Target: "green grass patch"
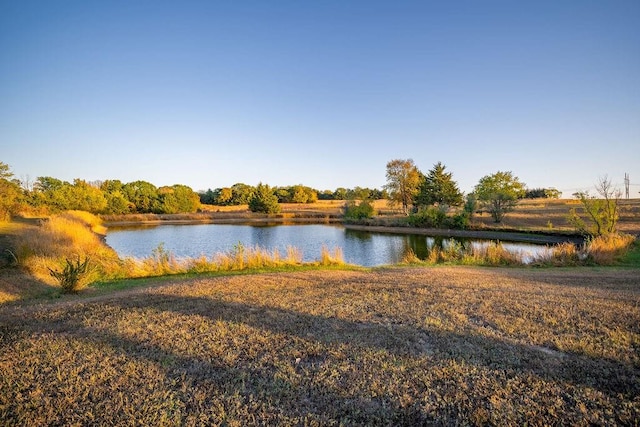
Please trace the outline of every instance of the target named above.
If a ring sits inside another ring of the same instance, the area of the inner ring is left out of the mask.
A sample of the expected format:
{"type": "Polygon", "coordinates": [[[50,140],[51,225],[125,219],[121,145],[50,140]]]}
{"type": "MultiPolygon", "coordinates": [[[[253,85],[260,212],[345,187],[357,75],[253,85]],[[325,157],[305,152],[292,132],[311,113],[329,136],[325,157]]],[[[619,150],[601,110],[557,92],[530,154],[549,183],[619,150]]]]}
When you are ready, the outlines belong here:
{"type": "Polygon", "coordinates": [[[632,244],[627,252],[621,259],[618,264],[620,266],[636,268],[640,268],[640,241],[637,237],[633,244],[632,244]]]}
{"type": "Polygon", "coordinates": [[[310,264],[292,265],[288,265],[266,268],[249,268],[241,270],[227,270],[200,272],[179,273],[137,278],[127,278],[98,281],[93,283],[88,287],[92,292],[88,295],[92,296],[99,292],[100,294],[148,286],[152,286],[178,282],[197,278],[202,279],[257,275],[262,274],[271,274],[320,271],[370,271],[371,269],[355,265],[346,264],[326,265],[315,264],[309,263],[310,264]]]}

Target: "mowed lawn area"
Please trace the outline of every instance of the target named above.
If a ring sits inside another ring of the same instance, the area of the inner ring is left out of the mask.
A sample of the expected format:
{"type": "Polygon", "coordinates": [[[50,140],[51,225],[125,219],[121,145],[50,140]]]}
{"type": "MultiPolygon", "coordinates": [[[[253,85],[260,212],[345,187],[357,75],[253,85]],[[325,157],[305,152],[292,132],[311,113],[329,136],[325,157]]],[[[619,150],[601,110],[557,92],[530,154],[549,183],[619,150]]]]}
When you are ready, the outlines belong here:
{"type": "Polygon", "coordinates": [[[0,306],[0,425],[459,425],[635,425],[640,418],[640,276],[637,269],[611,268],[488,268],[460,267],[402,267],[349,271],[324,270],[235,276],[149,280],[148,285],[101,295],[66,296],[54,301],[11,303],[0,306]]]}

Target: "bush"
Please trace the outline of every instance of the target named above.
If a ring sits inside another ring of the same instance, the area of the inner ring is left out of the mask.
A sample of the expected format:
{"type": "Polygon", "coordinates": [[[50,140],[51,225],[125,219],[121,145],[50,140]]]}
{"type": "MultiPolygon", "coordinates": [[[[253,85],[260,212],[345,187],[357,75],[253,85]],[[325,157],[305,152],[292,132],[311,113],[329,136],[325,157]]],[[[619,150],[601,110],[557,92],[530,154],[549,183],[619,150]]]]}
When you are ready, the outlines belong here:
{"type": "Polygon", "coordinates": [[[469,218],[473,216],[477,209],[477,205],[478,205],[476,196],[472,193],[471,193],[467,195],[465,203],[463,207],[463,211],[467,214],[469,218]]]}
{"type": "Polygon", "coordinates": [[[367,200],[363,200],[358,204],[354,201],[349,201],[345,206],[344,211],[344,215],[345,219],[356,220],[360,220],[369,218],[373,217],[374,213],[374,208],[371,202],[367,200]]]}
{"type": "Polygon", "coordinates": [[[77,261],[73,261],[66,259],[66,264],[62,271],[54,270],[50,268],[49,269],[51,276],[58,280],[63,293],[76,293],[81,289],[82,285],[81,280],[88,271],[89,267],[89,260],[88,256],[83,262],[78,255],[77,261]]]}
{"type": "Polygon", "coordinates": [[[467,212],[464,212],[451,216],[446,217],[444,224],[445,228],[456,229],[468,229],[470,222],[470,217],[467,212]]]}
{"type": "Polygon", "coordinates": [[[408,218],[409,225],[413,227],[426,228],[437,228],[460,229],[464,229],[468,228],[470,221],[470,216],[467,212],[463,212],[450,216],[447,215],[447,208],[443,206],[431,206],[419,209],[417,212],[411,214],[408,218]]]}
{"type": "Polygon", "coordinates": [[[443,225],[447,217],[446,212],[442,207],[428,206],[428,207],[419,209],[417,212],[410,214],[408,221],[411,226],[425,228],[441,228],[443,225]]]}

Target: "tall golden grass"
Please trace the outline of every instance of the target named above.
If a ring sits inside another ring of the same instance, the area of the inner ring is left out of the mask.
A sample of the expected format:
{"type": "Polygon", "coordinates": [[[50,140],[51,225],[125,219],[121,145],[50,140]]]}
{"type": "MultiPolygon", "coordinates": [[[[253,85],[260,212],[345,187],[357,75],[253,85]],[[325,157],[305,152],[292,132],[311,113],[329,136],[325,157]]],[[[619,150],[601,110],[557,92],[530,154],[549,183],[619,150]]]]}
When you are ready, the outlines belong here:
{"type": "Polygon", "coordinates": [[[85,258],[91,258],[91,267],[84,277],[80,287],[100,278],[122,276],[121,262],[116,252],[105,244],[103,239],[106,229],[99,218],[89,213],[77,211],[69,211],[48,218],[39,226],[24,229],[16,238],[16,258],[19,264],[25,268],[37,279],[52,285],[56,284],[49,271],[62,269],[68,259],[85,258]]]}
{"type": "MultiPolygon", "coordinates": [[[[175,274],[217,272],[248,270],[259,270],[298,266],[303,266],[303,254],[298,248],[291,246],[287,247],[286,254],[281,254],[278,248],[268,249],[259,246],[247,247],[238,243],[234,248],[228,251],[216,253],[210,257],[205,256],[177,258],[171,251],[166,251],[162,245],[156,248],[149,257],[141,259],[128,258],[123,261],[127,266],[127,277],[146,277],[175,274]]],[[[327,247],[323,247],[318,261],[309,263],[313,265],[331,266],[344,264],[341,248],[336,248],[331,252],[327,247]]]]}
{"type": "Polygon", "coordinates": [[[620,257],[626,253],[635,240],[634,236],[626,234],[613,233],[595,237],[588,242],[586,251],[587,259],[592,262],[599,265],[610,265],[616,262],[620,257]]]}
{"type": "Polygon", "coordinates": [[[506,249],[501,242],[494,242],[484,245],[470,245],[466,247],[457,242],[453,242],[442,248],[435,246],[429,250],[426,259],[420,260],[417,256],[414,251],[410,250],[403,256],[401,263],[410,264],[437,264],[446,263],[470,265],[486,265],[490,266],[509,265],[523,265],[528,264],[524,254],[520,252],[513,252],[506,249]]]}

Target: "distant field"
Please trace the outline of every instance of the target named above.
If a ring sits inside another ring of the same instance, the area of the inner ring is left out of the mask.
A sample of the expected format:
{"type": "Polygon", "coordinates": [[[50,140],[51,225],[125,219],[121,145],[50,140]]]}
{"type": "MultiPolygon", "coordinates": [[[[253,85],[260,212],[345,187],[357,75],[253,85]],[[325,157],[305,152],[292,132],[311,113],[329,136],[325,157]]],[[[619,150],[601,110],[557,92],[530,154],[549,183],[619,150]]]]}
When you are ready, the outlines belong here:
{"type": "MultiPolygon", "coordinates": [[[[572,230],[572,226],[567,221],[567,216],[571,208],[576,208],[579,213],[581,204],[578,200],[566,199],[555,200],[551,199],[520,200],[516,209],[512,212],[507,214],[501,226],[525,229],[572,230]]],[[[636,234],[640,234],[640,199],[620,200],[620,216],[618,226],[619,231],[636,234]]],[[[488,226],[495,226],[489,214],[485,214],[475,217],[474,221],[488,226]]]]}
{"type": "MultiPolygon", "coordinates": [[[[506,216],[501,224],[495,224],[488,213],[475,215],[472,224],[489,227],[510,228],[528,230],[572,231],[573,227],[567,222],[567,217],[571,208],[576,208],[580,213],[580,201],[572,199],[526,199],[519,202],[517,208],[506,216]]],[[[621,200],[620,208],[619,231],[640,234],[640,199],[621,200]]],[[[312,204],[282,204],[282,213],[294,213],[315,212],[339,215],[346,201],[319,201],[312,204]]],[[[216,212],[237,213],[248,212],[248,206],[215,206],[205,205],[203,210],[207,212],[216,212]]],[[[389,206],[387,200],[375,200],[374,205],[375,210],[385,216],[401,215],[400,209],[389,206]]]]}
{"type": "Polygon", "coordinates": [[[211,278],[175,279],[169,283],[97,297],[69,297],[45,305],[0,306],[0,422],[4,425],[294,425],[633,425],[640,417],[640,277],[635,270],[597,269],[503,269],[440,267],[379,269],[372,271],[322,271],[211,278]]]}

